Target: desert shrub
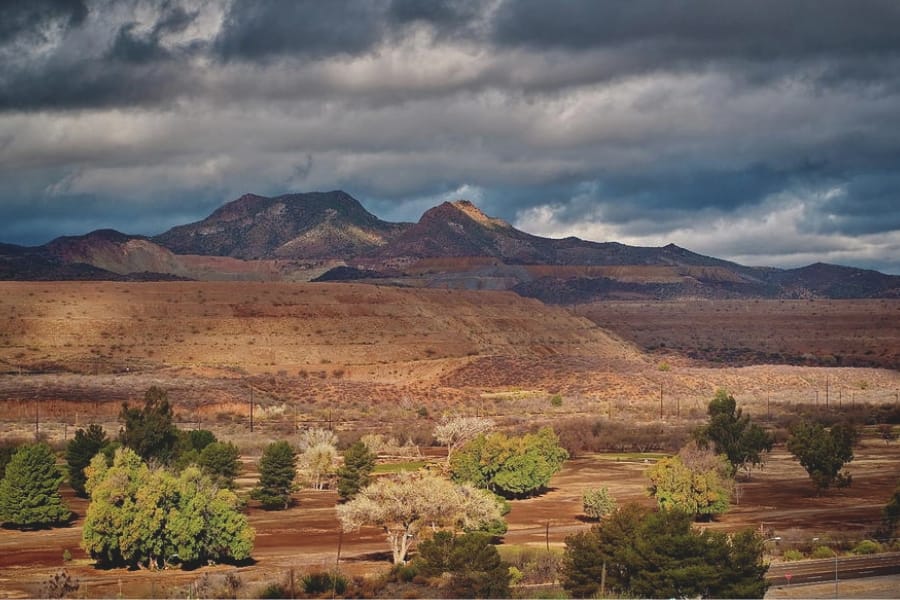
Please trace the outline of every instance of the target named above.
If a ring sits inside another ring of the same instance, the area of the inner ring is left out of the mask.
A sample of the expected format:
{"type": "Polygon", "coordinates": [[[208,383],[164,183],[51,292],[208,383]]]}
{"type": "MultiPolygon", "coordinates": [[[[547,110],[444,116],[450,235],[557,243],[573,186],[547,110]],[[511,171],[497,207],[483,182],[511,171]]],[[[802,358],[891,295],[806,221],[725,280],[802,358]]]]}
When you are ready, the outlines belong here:
{"type": "Polygon", "coordinates": [[[802,560],[806,557],[804,555],[801,551],[794,549],[785,550],[782,554],[782,559],[786,561],[795,561],[802,560]]]}
{"type": "Polygon", "coordinates": [[[616,501],[609,493],[608,488],[605,487],[601,488],[594,488],[588,489],[583,492],[583,510],[586,516],[595,520],[599,520],[616,508],[616,501]]]}
{"type": "Polygon", "coordinates": [[[874,554],[882,551],[882,545],[876,541],[867,539],[859,542],[852,550],[853,554],[861,555],[874,554]]]}
{"type": "Polygon", "coordinates": [[[342,595],[346,592],[347,586],[347,580],[342,574],[334,574],[322,571],[305,574],[301,579],[301,583],[304,593],[311,595],[319,595],[328,592],[334,592],[335,594],[342,595]]]}
{"type": "Polygon", "coordinates": [[[396,581],[406,583],[412,582],[418,575],[419,571],[417,562],[412,562],[408,563],[394,565],[391,571],[391,575],[396,581]]]}
{"type": "Polygon", "coordinates": [[[822,559],[831,558],[836,554],[833,550],[827,546],[816,546],[810,554],[810,558],[815,559],[822,559]]]}
{"type": "Polygon", "coordinates": [[[551,583],[557,580],[563,557],[563,552],[559,549],[553,548],[549,551],[543,548],[529,546],[513,547],[504,547],[504,560],[519,572],[520,576],[518,583],[527,584],[540,584],[551,583]]]}
{"type": "Polygon", "coordinates": [[[65,568],[59,571],[41,586],[41,598],[58,599],[65,598],[74,595],[78,590],[80,586],[78,579],[69,574],[65,568]]]}
{"type": "Polygon", "coordinates": [[[683,446],[690,437],[690,428],[686,425],[677,425],[654,423],[640,424],[619,422],[606,419],[597,419],[592,422],[579,418],[569,418],[553,424],[561,446],[567,450],[572,457],[582,453],[603,452],[649,452],[653,451],[674,452],[683,446]]]}
{"type": "Polygon", "coordinates": [[[550,397],[550,405],[554,407],[561,407],[563,403],[563,399],[561,395],[557,394],[554,395],[550,397]]]}
{"type": "Polygon", "coordinates": [[[255,596],[262,599],[283,599],[290,598],[290,591],[282,583],[270,583],[260,590],[255,596]]]}

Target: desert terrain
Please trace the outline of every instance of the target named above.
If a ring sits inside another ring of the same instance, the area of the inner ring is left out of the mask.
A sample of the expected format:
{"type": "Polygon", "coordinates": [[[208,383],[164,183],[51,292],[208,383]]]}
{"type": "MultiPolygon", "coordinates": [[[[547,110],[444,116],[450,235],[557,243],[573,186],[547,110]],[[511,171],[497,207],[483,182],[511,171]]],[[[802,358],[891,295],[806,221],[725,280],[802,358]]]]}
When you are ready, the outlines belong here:
{"type": "MultiPolygon", "coordinates": [[[[511,293],[399,288],[345,283],[159,282],[0,282],[0,435],[5,440],[31,440],[36,432],[58,446],[71,438],[75,427],[98,421],[114,435],[122,402],[139,403],[150,385],[166,388],[181,428],[204,427],[239,445],[244,453],[243,491],[253,485],[258,454],[267,441],[290,438],[307,425],[328,426],[345,441],[366,432],[385,433],[432,456],[431,431],[437,418],[447,412],[492,416],[501,427],[521,430],[541,424],[591,423],[599,419],[627,428],[656,427],[658,450],[669,451],[667,432],[686,431],[703,421],[707,403],[717,388],[727,388],[746,411],[778,433],[796,415],[816,411],[834,417],[885,414],[900,405],[898,357],[900,301],[626,303],[553,307],[511,293]],[[793,364],[764,364],[760,352],[815,356],[793,364]]],[[[63,565],[63,550],[73,553],[67,568],[82,581],[84,595],[179,596],[200,578],[239,573],[247,595],[254,584],[334,565],[338,539],[334,492],[300,491],[290,511],[268,513],[251,504],[248,513],[258,535],[253,564],[161,573],[96,570],[77,546],[86,503],[65,490],[78,517],[70,527],[37,532],[0,531],[0,596],[25,597],[63,565]]],[[[900,475],[900,444],[883,442],[871,426],[850,467],[854,486],[816,497],[805,473],[779,442],[766,467],[740,486],[739,504],[711,526],[730,530],[750,526],[784,538],[783,547],[802,547],[817,535],[848,543],[872,531],[900,475]]],[[[617,500],[647,502],[646,462],[579,452],[552,481],[550,491],[534,499],[514,501],[504,546],[547,546],[560,547],[566,535],[588,525],[581,516],[580,496],[584,487],[608,486],[617,500]]],[[[351,575],[387,570],[386,546],[378,530],[344,535],[341,569],[351,575]]]]}

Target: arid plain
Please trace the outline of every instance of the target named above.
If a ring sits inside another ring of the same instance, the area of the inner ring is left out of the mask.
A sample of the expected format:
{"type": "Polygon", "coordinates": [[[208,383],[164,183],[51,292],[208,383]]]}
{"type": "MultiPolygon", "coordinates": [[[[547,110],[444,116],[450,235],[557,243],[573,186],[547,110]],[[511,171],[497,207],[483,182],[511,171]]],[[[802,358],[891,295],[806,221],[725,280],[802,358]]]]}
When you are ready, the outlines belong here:
{"type": "MultiPolygon", "coordinates": [[[[543,423],[566,427],[598,420],[659,432],[658,445],[703,421],[706,404],[717,388],[727,388],[746,411],[778,432],[792,415],[812,410],[859,415],[864,405],[888,408],[900,402],[900,301],[707,301],[671,303],[625,302],[553,307],[509,293],[408,289],[357,284],[262,283],[205,283],[1,282],[0,287],[0,431],[5,439],[30,439],[36,431],[58,443],[70,438],[74,427],[100,421],[113,434],[122,402],[138,403],[152,384],[167,389],[181,427],[205,427],[243,447],[246,466],[242,487],[252,486],[257,453],[268,440],[289,438],[304,426],[326,424],[346,437],[374,431],[410,441],[428,456],[437,449],[427,447],[435,419],[445,412],[489,415],[504,427],[523,428],[543,423]],[[786,364],[766,364],[779,356],[786,364]]],[[[818,535],[863,535],[874,526],[900,474],[900,450],[868,430],[852,467],[854,486],[817,498],[805,474],[779,443],[766,468],[742,484],[740,502],[713,527],[762,526],[799,545],[818,535]]],[[[3,532],[0,595],[26,596],[61,566],[64,548],[76,558],[70,566],[96,594],[116,594],[120,584],[137,596],[187,585],[204,574],[192,571],[155,579],[151,574],[95,570],[77,547],[84,502],[72,503],[79,517],[70,527],[39,532],[3,532]]],[[[580,494],[585,487],[604,485],[621,501],[647,501],[644,463],[610,462],[585,451],[567,464],[544,496],[513,503],[506,544],[543,544],[547,522],[552,544],[580,526],[580,494]]],[[[248,584],[333,562],[338,537],[333,492],[303,491],[289,513],[266,513],[250,504],[250,518],[258,533],[255,565],[239,569],[248,584]]],[[[343,567],[351,574],[387,568],[381,534],[373,529],[345,538],[343,567]]],[[[217,566],[208,571],[220,575],[233,567],[217,566]]]]}

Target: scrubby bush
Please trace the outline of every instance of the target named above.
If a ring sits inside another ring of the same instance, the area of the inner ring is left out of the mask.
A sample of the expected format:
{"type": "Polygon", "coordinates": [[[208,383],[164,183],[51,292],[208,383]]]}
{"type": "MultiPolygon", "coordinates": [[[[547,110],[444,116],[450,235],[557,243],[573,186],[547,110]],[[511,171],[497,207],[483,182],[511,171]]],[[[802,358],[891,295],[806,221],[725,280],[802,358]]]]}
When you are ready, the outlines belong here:
{"type": "Polygon", "coordinates": [[[827,546],[816,546],[810,554],[810,558],[815,559],[822,559],[831,558],[836,554],[833,550],[827,546]]]}
{"type": "Polygon", "coordinates": [[[338,595],[343,595],[347,589],[347,580],[342,574],[335,574],[323,571],[305,574],[302,578],[301,583],[304,593],[311,595],[320,595],[327,592],[333,592],[338,595]]]}
{"type": "Polygon", "coordinates": [[[782,559],[785,561],[795,561],[802,560],[806,557],[804,555],[801,551],[794,549],[787,549],[782,554],[782,559]]]}
{"type": "Polygon", "coordinates": [[[852,554],[863,555],[874,554],[882,551],[882,545],[876,541],[867,539],[859,542],[852,550],[852,554]]]}

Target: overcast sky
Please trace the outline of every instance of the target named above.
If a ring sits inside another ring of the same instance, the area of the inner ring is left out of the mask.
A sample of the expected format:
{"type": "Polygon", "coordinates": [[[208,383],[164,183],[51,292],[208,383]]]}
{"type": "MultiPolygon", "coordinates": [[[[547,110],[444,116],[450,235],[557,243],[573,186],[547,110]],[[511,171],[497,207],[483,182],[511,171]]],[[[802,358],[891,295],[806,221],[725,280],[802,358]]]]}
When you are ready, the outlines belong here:
{"type": "Polygon", "coordinates": [[[15,0],[0,3],[0,241],[32,245],[109,226],[127,233],[154,234],[201,217],[247,191],[266,195],[344,189],[384,220],[416,221],[424,210],[444,200],[463,198],[533,234],[658,246],[672,242],[702,253],[753,265],[796,266],[822,261],[900,273],[900,2],[855,0],[649,1],[393,1],[15,0]]]}

